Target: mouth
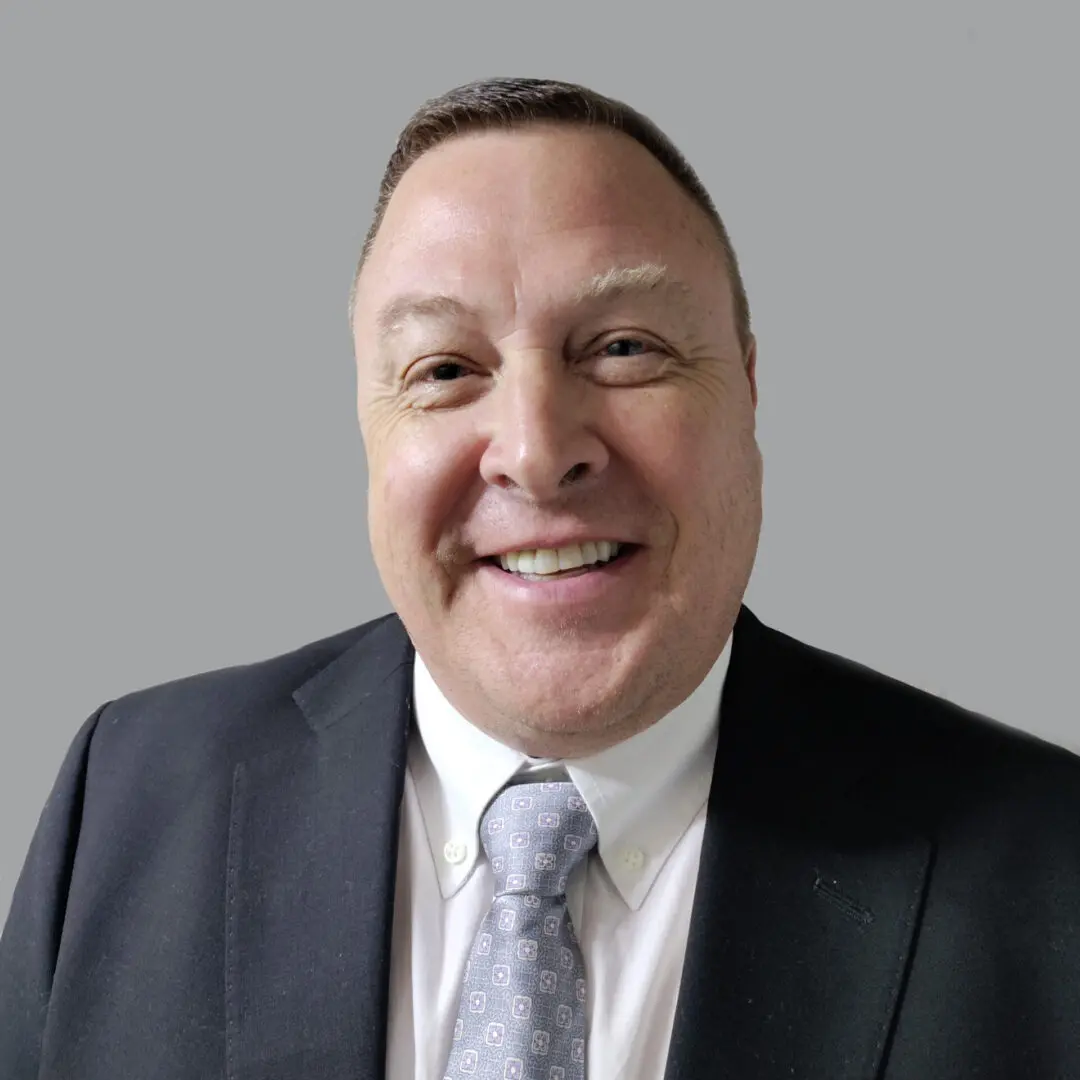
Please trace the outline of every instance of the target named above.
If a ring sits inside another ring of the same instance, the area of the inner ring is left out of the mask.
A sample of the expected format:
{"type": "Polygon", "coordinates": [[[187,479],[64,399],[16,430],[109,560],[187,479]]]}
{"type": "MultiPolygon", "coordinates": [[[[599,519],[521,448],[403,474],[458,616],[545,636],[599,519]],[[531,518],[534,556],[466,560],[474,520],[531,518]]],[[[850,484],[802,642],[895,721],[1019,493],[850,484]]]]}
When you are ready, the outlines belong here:
{"type": "Polygon", "coordinates": [[[627,560],[640,545],[612,541],[597,541],[555,549],[524,550],[486,557],[483,561],[497,568],[508,576],[524,581],[549,582],[587,575],[627,560]]]}

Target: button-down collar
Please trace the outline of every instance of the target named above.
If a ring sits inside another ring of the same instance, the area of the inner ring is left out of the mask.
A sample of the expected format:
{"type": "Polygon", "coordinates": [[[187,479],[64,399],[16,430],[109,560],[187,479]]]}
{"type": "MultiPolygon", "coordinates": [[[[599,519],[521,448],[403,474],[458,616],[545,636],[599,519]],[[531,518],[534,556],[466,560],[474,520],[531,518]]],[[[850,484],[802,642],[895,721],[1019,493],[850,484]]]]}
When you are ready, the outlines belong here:
{"type": "Polygon", "coordinates": [[[550,761],[533,759],[491,737],[464,718],[445,698],[417,653],[414,669],[414,698],[418,735],[410,741],[409,761],[443,898],[451,897],[471,875],[480,854],[479,827],[485,809],[498,792],[519,773],[522,780],[554,779],[562,770],[577,786],[596,822],[599,837],[598,852],[606,871],[627,905],[638,909],[672,850],[706,802],[711,783],[719,719],[719,704],[731,651],[731,636],[704,681],[682,704],[643,732],[589,757],[550,761]]]}

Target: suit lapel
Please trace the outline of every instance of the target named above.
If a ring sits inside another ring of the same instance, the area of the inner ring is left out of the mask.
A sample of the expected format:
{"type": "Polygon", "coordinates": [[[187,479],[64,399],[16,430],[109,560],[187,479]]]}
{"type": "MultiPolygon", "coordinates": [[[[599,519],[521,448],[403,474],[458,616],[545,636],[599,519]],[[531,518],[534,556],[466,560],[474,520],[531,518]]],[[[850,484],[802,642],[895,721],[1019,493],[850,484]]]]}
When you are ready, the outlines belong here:
{"type": "MultiPolygon", "coordinates": [[[[896,796],[875,772],[884,744],[865,735],[871,724],[852,724],[834,694],[816,684],[811,650],[765,627],[744,607],[739,615],[723,700],[720,738],[666,1080],[791,1080],[860,1080],[878,1074],[914,936],[931,853],[929,841],[895,814],[896,796]],[[840,715],[822,715],[822,702],[840,715]]],[[[293,694],[308,727],[297,745],[242,762],[235,771],[228,863],[226,979],[228,1080],[357,1080],[384,1074],[390,953],[399,819],[411,707],[412,648],[398,619],[390,616],[293,694]]]]}
{"type": "Polygon", "coordinates": [[[386,1047],[388,977],[398,830],[411,702],[411,647],[398,619],[389,617],[292,695],[310,727],[298,745],[240,763],[235,772],[228,866],[226,995],[227,1011],[227,1074],[230,1080],[356,1080],[383,1075],[386,1047]]]}
{"type": "Polygon", "coordinates": [[[721,730],[684,970],[666,1075],[667,1080],[742,1079],[862,1080],[879,1074],[912,945],[931,854],[930,842],[896,813],[886,769],[877,774],[886,741],[875,737],[874,717],[844,715],[846,700],[816,682],[812,650],[765,627],[744,607],[737,623],[721,711],[721,730]]]}

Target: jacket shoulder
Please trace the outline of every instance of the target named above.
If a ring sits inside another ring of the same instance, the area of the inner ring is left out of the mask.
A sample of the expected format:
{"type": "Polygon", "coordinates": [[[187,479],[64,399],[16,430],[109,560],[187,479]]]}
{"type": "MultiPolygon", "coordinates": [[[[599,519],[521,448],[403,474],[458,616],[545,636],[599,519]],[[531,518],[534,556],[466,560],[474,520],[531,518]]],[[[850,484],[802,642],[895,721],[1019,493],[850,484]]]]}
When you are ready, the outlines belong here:
{"type": "Polygon", "coordinates": [[[882,737],[896,736],[915,743],[950,745],[960,752],[1058,763],[1080,770],[1080,756],[1069,749],[1027,731],[958,704],[854,660],[800,640],[763,624],[761,628],[799,681],[813,688],[815,695],[837,710],[839,721],[853,727],[874,726],[882,737]]]}
{"type": "Polygon", "coordinates": [[[94,735],[95,754],[114,753],[122,743],[124,758],[141,751],[165,754],[174,751],[185,757],[201,756],[199,749],[212,754],[231,747],[241,752],[257,752],[263,743],[268,749],[304,732],[304,720],[293,702],[293,693],[315,675],[358,646],[385,624],[398,621],[392,613],[304,645],[281,654],[249,663],[232,665],[189,675],[132,691],[106,704],[100,712],[94,735]]]}
{"type": "Polygon", "coordinates": [[[859,791],[868,803],[881,802],[904,808],[904,814],[920,820],[934,832],[950,823],[976,830],[997,829],[1014,834],[1015,843],[1062,845],[1074,862],[1080,852],[1080,757],[1069,749],[908,684],[865,665],[767,627],[761,627],[769,642],[768,654],[807,703],[803,718],[825,733],[822,738],[840,759],[873,762],[859,791]]]}

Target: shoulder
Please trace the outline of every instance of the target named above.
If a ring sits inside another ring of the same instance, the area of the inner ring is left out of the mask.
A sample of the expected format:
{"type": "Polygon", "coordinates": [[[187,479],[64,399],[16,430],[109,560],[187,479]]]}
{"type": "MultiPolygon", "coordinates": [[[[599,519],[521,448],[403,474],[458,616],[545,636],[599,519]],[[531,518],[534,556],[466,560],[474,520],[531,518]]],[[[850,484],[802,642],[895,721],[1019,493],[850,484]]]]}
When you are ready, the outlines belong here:
{"type": "Polygon", "coordinates": [[[335,662],[353,658],[356,664],[377,663],[379,658],[366,656],[364,642],[380,637],[377,630],[401,628],[397,616],[391,614],[306,644],[282,654],[253,662],[205,671],[130,692],[104,705],[97,714],[90,747],[91,761],[137,763],[151,754],[156,760],[184,762],[193,767],[203,762],[279,748],[307,733],[305,721],[294,700],[294,693],[335,662]]]}
{"type": "Polygon", "coordinates": [[[881,787],[881,797],[905,801],[912,815],[937,822],[982,820],[1004,826],[1011,820],[1026,827],[1037,821],[1056,823],[1054,831],[1080,841],[1080,758],[1070,750],[1021,729],[939,697],[845,657],[813,646],[758,622],[753,632],[804,703],[803,718],[820,727],[832,745],[876,762],[868,781],[881,787]]]}
{"type": "Polygon", "coordinates": [[[969,709],[851,659],[813,645],[764,624],[747,612],[746,627],[765,663],[777,670],[816,714],[828,713],[831,723],[841,725],[850,735],[899,741],[923,748],[953,749],[983,757],[997,757],[1059,763],[1066,768],[1080,768],[1080,756],[1020,728],[969,709]]]}

